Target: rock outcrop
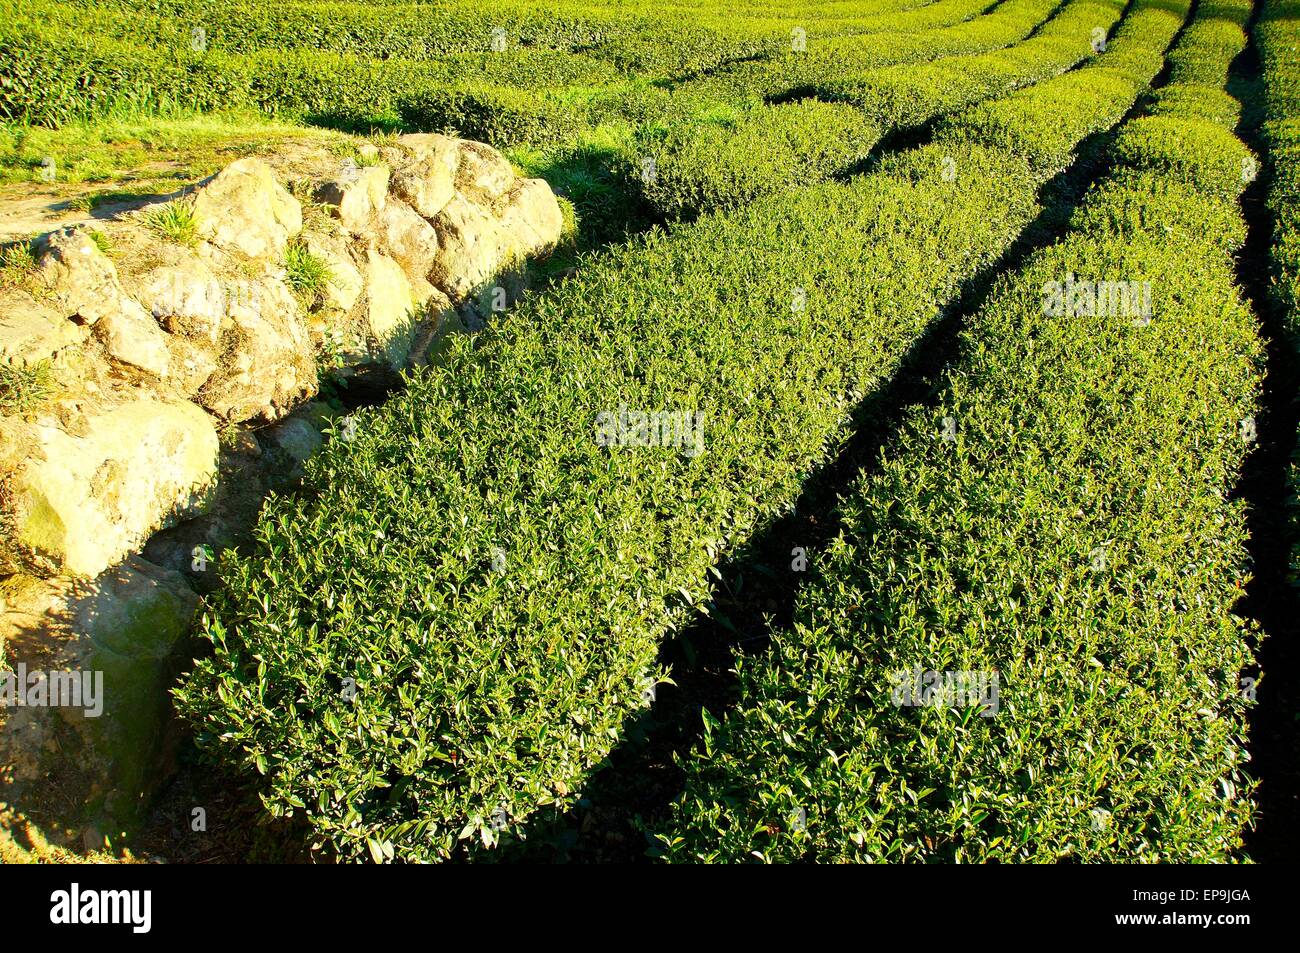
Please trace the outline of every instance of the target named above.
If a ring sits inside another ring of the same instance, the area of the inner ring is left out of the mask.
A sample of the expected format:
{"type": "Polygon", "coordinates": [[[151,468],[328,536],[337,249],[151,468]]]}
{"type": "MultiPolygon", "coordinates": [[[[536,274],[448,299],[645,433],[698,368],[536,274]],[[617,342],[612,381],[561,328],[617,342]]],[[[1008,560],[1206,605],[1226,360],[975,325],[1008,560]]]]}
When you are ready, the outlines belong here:
{"type": "Polygon", "coordinates": [[[218,473],[218,439],[211,418],[191,402],[127,394],[120,401],[79,407],[60,405],[31,421],[12,417],[0,419],[0,471],[5,477],[5,491],[0,512],[6,531],[0,543],[0,565],[5,570],[94,577],[140,547],[154,531],[200,513],[218,473]]]}
{"type": "Polygon", "coordinates": [[[0,694],[8,693],[0,728],[0,764],[5,765],[0,802],[12,806],[56,801],[83,805],[77,817],[57,819],[68,829],[51,832],[96,849],[137,824],[154,788],[166,776],[165,763],[174,739],[169,727],[168,689],[185,657],[182,649],[199,601],[182,576],[134,556],[93,580],[47,579],[17,574],[0,582],[0,639],[8,651],[0,694]]]}
{"type": "Polygon", "coordinates": [[[366,379],[437,359],[449,336],[480,325],[484,294],[499,303],[519,293],[522,263],[555,247],[563,228],[559,205],[544,181],[524,179],[490,146],[422,133],[355,147],[345,159],[323,147],[278,163],[276,157],[240,159],[169,203],[39,237],[31,246],[34,265],[19,281],[0,281],[0,371],[45,374],[39,398],[0,409],[0,679],[17,665],[52,673],[102,672],[105,682],[103,717],[40,707],[0,707],[0,809],[22,801],[85,805],[80,821],[91,842],[134,823],[166,756],[166,694],[201,592],[216,578],[207,563],[247,532],[265,491],[288,486],[323,440],[335,410],[313,401],[323,372],[366,379]]]}

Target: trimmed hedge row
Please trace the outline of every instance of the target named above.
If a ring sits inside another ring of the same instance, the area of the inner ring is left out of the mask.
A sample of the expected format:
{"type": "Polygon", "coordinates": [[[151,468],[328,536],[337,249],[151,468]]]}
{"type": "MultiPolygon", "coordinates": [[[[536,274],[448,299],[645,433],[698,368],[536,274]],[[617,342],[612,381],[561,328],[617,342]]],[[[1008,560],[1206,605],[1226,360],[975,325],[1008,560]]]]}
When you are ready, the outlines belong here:
{"type": "Polygon", "coordinates": [[[832,77],[848,69],[860,70],[897,63],[914,62],[990,49],[1022,39],[1056,7],[1061,0],[1007,0],[991,5],[988,0],[961,0],[961,4],[942,8],[953,15],[942,24],[922,23],[916,19],[922,11],[914,11],[909,21],[896,22],[888,32],[848,36],[808,35],[803,50],[796,50],[790,42],[783,50],[766,58],[729,64],[680,86],[696,94],[727,101],[751,98],[776,98],[810,85],[814,80],[832,77]]]}
{"type": "Polygon", "coordinates": [[[1112,5],[1070,2],[1034,31],[1029,39],[1004,49],[938,61],[915,67],[891,67],[844,75],[815,85],[810,92],[823,99],[853,103],[863,109],[873,121],[888,127],[918,125],[959,105],[997,96],[1042,76],[1024,75],[1026,63],[1041,63],[1052,72],[1060,72],[1086,57],[1094,56],[1094,30],[1109,31],[1118,15],[1112,5]]]}
{"type": "MultiPolygon", "coordinates": [[[[959,361],[944,376],[936,409],[918,408],[840,504],[844,527],[800,594],[794,629],[776,632],[769,652],[739,661],[740,701],[720,723],[707,715],[703,749],[686,758],[687,787],[661,840],[671,861],[1224,861],[1238,848],[1251,808],[1243,766],[1247,701],[1239,678],[1252,659],[1250,626],[1232,614],[1248,572],[1243,505],[1228,498],[1248,446],[1240,422],[1254,413],[1263,357],[1253,317],[1236,287],[1233,255],[1246,236],[1235,189],[1225,189],[1220,166],[1239,168],[1245,145],[1216,135],[1217,150],[1191,146],[1207,133],[1201,111],[1175,115],[1187,89],[1169,86],[1161,95],[1165,114],[1124,124],[1116,168],[1083,202],[1063,239],[1003,278],[961,336],[959,361]],[[1053,282],[1150,281],[1153,314],[1113,308],[1114,297],[1053,299],[1053,282]],[[1187,153],[1173,160],[1164,137],[1167,123],[1180,124],[1187,153]]],[[[1212,31],[1188,30],[1212,76],[1244,46],[1244,2],[1199,5],[1196,17],[1223,17],[1212,31]]]]}
{"type": "MultiPolygon", "coordinates": [[[[54,29],[126,43],[149,54],[190,50],[192,29],[201,28],[209,51],[234,57],[275,52],[315,53],[416,64],[455,59],[466,53],[488,54],[501,61],[529,52],[552,64],[563,63],[565,54],[584,54],[579,58],[619,71],[672,75],[710,70],[730,60],[769,55],[789,48],[794,21],[720,17],[712,11],[679,12],[669,21],[655,5],[625,6],[615,13],[594,4],[546,5],[494,3],[489,11],[480,5],[455,3],[370,5],[353,2],[266,4],[242,0],[116,5],[27,0],[20,5],[45,31],[54,29]],[[497,42],[504,44],[504,53],[493,52],[497,42]]],[[[862,16],[841,24],[839,30],[903,29],[912,24],[951,23],[968,15],[968,6],[991,0],[945,0],[912,11],[910,4],[891,1],[862,4],[862,16]]],[[[456,78],[462,81],[478,78],[466,71],[456,78]]]]}
{"type": "Polygon", "coordinates": [[[463,134],[500,144],[563,139],[580,126],[583,116],[555,99],[550,89],[565,86],[608,86],[622,79],[609,65],[581,55],[527,50],[512,54],[467,54],[430,63],[378,59],[297,49],[261,51],[244,56],[171,47],[153,48],[15,17],[0,21],[0,117],[49,126],[102,114],[126,104],[150,110],[178,106],[206,111],[244,105],[280,115],[361,127],[401,121],[404,115],[425,117],[435,112],[436,128],[456,126],[463,134]]]}
{"type": "MultiPolygon", "coordinates": [[[[95,116],[126,106],[149,110],[177,107],[207,110],[246,105],[288,117],[360,129],[407,122],[425,129],[448,129],[498,145],[565,145],[587,122],[599,122],[614,111],[642,108],[666,115],[662,96],[641,82],[621,91],[628,72],[643,69],[627,57],[603,56],[582,24],[559,19],[545,41],[524,32],[537,46],[511,43],[507,53],[482,52],[482,44],[467,43],[456,15],[469,16],[487,42],[491,37],[486,13],[462,11],[432,26],[427,10],[345,4],[307,4],[270,10],[235,0],[214,0],[177,17],[169,4],[140,4],[146,12],[44,1],[16,5],[2,0],[0,16],[0,117],[46,126],[95,116]],[[560,90],[610,91],[595,111],[560,90]],[[407,48],[431,32],[442,38],[426,49],[444,52],[434,59],[407,48]],[[207,49],[192,49],[190,30],[205,23],[207,49]],[[371,44],[376,34],[391,38],[392,46],[371,44]],[[389,16],[397,17],[391,32],[384,26],[389,16]]],[[[639,23],[622,18],[624,42],[683,51],[696,44],[711,60],[727,55],[721,36],[710,30],[697,36],[677,25],[639,23]]],[[[961,18],[975,0],[947,0],[900,16],[961,18]]],[[[506,12],[492,24],[521,24],[533,11],[506,12]]]]}
{"type": "MultiPolygon", "coordinates": [[[[653,129],[640,135],[639,148],[654,158],[656,174],[642,189],[646,201],[668,220],[688,219],[708,210],[741,206],[762,196],[821,181],[852,169],[891,128],[918,125],[938,115],[1062,72],[1093,54],[1089,32],[1096,26],[1107,30],[1119,17],[1122,4],[1069,0],[1060,14],[1047,23],[1033,39],[994,54],[952,58],[925,65],[879,70],[877,83],[867,73],[854,83],[855,105],[810,101],[754,106],[730,121],[702,120],[672,123],[665,132],[653,129]]],[[[1028,0],[1038,14],[1046,15],[1055,4],[1028,0]]],[[[1022,8],[1011,12],[1024,17],[1022,8]]]]}
{"type": "MultiPolygon", "coordinates": [[[[968,277],[993,261],[1034,217],[1037,174],[1027,160],[971,144],[942,142],[895,163],[896,173],[819,186],[636,240],[588,261],[579,275],[448,350],[444,365],[419,373],[384,407],[359,413],[354,441],[334,440],[308,464],[303,493],[267,500],[249,555],[222,554],[222,586],[203,627],[213,649],[176,693],[177,706],[195,724],[201,744],[264,775],[264,799],[271,813],[304,815],[323,845],[347,858],[430,860],[523,834],[525,818],[544,805],[572,805],[589,770],[607,755],[664,674],[655,664],[660,639],[709,599],[709,571],[722,553],[793,502],[803,479],[843,436],[851,407],[893,373],[907,348],[968,277]],[[955,156],[961,178],[948,182],[939,167],[943,156],[955,156]]],[[[1137,0],[1113,47],[1149,50],[1149,70],[1087,94],[1092,110],[1054,109],[1075,141],[1121,117],[1159,65],[1153,45],[1175,28],[1165,0],[1137,0]]],[[[1099,79],[1112,73],[1104,60],[1081,71],[1099,79]]]]}
{"type": "MultiPolygon", "coordinates": [[[[1270,284],[1271,296],[1281,316],[1290,348],[1300,353],[1300,4],[1294,0],[1266,0],[1255,34],[1262,66],[1264,123],[1261,131],[1267,144],[1271,176],[1267,202],[1273,219],[1270,284]]],[[[1293,544],[1290,565],[1292,579],[1300,580],[1300,435],[1288,472],[1293,544]]]]}
{"type": "Polygon", "coordinates": [[[1281,306],[1292,340],[1300,351],[1300,4],[1294,0],[1267,0],[1256,31],[1264,84],[1264,135],[1268,144],[1272,177],[1268,202],[1274,218],[1272,249],[1273,272],[1272,283],[1274,296],[1281,306]]]}

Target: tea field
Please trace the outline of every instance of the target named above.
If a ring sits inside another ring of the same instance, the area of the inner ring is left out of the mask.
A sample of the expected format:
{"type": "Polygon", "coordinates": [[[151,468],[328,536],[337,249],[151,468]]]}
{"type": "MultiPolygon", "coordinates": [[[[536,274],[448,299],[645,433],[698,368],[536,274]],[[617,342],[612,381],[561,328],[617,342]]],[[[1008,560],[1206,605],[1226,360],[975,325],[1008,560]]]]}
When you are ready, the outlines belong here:
{"type": "MultiPolygon", "coordinates": [[[[1300,3],[1295,0],[826,0],[815,2],[285,0],[0,0],[0,176],[11,191],[39,178],[46,154],[86,182],[109,181],[123,162],[192,154],[226,138],[327,128],[380,146],[407,132],[440,132],[488,143],[560,196],[569,237],[532,275],[530,292],[363,408],[306,463],[300,486],[266,498],[249,545],[225,553],[172,698],[186,735],[187,784],[242,793],[237,817],[311,859],[370,862],[1234,862],[1294,857],[1300,813],[1295,576],[1300,570],[1300,359],[1300,3]]],[[[225,859],[258,859],[235,834],[225,859]]]]}

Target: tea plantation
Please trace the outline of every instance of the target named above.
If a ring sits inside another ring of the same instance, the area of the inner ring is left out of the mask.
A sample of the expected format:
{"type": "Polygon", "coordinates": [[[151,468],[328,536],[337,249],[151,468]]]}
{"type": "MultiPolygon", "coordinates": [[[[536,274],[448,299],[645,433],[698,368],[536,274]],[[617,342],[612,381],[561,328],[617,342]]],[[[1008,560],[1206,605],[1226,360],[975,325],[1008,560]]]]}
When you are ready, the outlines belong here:
{"type": "Polygon", "coordinates": [[[553,188],[566,214],[566,241],[528,272],[529,290],[383,392],[334,422],[297,482],[266,497],[247,543],[213,556],[219,572],[171,690],[189,773],[238,796],[280,850],[325,862],[1238,862],[1262,859],[1295,833],[1275,808],[1296,796],[1294,658],[1282,648],[1300,614],[1300,416],[1300,3],[1295,0],[856,0],[703,2],[470,0],[0,0],[0,116],[19,181],[41,172],[25,142],[166,120],[334,130],[381,148],[418,131],[483,141],[553,188]]]}

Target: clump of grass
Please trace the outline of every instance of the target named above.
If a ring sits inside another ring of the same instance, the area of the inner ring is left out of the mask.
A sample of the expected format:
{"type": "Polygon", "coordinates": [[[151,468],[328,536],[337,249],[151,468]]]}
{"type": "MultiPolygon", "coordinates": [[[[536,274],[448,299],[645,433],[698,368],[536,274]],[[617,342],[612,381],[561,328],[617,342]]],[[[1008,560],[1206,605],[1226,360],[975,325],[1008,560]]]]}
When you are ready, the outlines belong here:
{"type": "Polygon", "coordinates": [[[284,265],[286,272],[286,282],[302,304],[308,311],[320,306],[333,275],[328,263],[320,256],[313,253],[302,242],[296,241],[291,243],[285,248],[284,265]]]}
{"type": "Polygon", "coordinates": [[[108,235],[99,230],[92,230],[88,233],[90,239],[103,254],[107,256],[111,255],[114,250],[114,245],[108,235]]]}
{"type": "Polygon", "coordinates": [[[0,287],[20,286],[28,283],[35,275],[37,268],[37,261],[31,242],[23,241],[4,246],[0,251],[0,287]]]}
{"type": "Polygon", "coordinates": [[[198,220],[192,206],[182,202],[171,202],[145,211],[142,216],[143,223],[165,239],[189,247],[196,245],[198,240],[198,220]]]}
{"type": "Polygon", "coordinates": [[[371,142],[359,142],[350,138],[340,139],[330,142],[328,146],[330,153],[339,158],[346,160],[350,160],[359,167],[364,167],[377,165],[382,161],[377,154],[369,155],[362,151],[363,147],[370,145],[378,146],[395,142],[396,134],[390,134],[386,138],[371,136],[371,142]]]}
{"type": "Polygon", "coordinates": [[[15,414],[27,412],[53,393],[53,382],[49,362],[44,361],[28,366],[0,364],[0,414],[15,414]]]}
{"type": "Polygon", "coordinates": [[[395,147],[399,138],[399,134],[394,130],[388,129],[372,129],[367,138],[369,142],[379,148],[388,147],[395,147]]]}

